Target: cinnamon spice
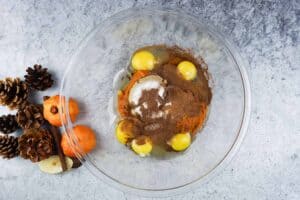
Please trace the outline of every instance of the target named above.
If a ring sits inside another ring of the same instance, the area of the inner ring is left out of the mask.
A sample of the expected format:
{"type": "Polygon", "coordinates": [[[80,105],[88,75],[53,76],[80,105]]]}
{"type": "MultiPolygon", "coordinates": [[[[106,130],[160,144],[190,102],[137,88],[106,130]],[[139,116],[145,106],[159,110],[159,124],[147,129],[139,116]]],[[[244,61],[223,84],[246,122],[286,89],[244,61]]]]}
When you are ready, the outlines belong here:
{"type": "Polygon", "coordinates": [[[63,171],[66,171],[67,170],[67,166],[64,154],[63,153],[61,146],[60,147],[61,141],[61,135],[56,127],[55,127],[51,125],[50,128],[50,129],[55,141],[57,150],[59,152],[57,152],[60,159],[61,164],[63,171]]]}
{"type": "Polygon", "coordinates": [[[185,132],[189,131],[192,135],[195,135],[197,130],[200,129],[205,121],[207,113],[207,107],[205,104],[201,104],[200,111],[199,115],[192,117],[188,117],[186,116],[182,118],[183,119],[177,122],[177,127],[180,131],[181,132],[185,132]]]}

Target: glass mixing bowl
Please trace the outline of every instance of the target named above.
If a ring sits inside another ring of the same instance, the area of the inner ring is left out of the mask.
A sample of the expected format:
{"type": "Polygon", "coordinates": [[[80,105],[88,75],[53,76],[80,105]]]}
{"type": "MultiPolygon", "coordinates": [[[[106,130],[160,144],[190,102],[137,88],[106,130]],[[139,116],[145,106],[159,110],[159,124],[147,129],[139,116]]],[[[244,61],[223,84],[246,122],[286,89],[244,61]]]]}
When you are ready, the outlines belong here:
{"type": "MultiPolygon", "coordinates": [[[[85,38],[81,43],[70,61],[64,76],[60,93],[67,98],[73,97],[80,103],[80,112],[77,122],[72,124],[69,117],[64,127],[68,135],[69,141],[78,157],[89,170],[103,181],[123,191],[145,196],[166,196],[188,191],[209,179],[221,169],[233,156],[244,137],[249,118],[250,108],[250,94],[249,83],[243,63],[237,51],[230,43],[225,36],[216,31],[213,27],[192,16],[173,10],[160,10],[149,8],[133,8],[120,12],[104,21],[85,38]],[[171,152],[159,157],[153,156],[141,158],[116,140],[115,135],[115,125],[118,119],[116,108],[116,101],[117,91],[122,84],[122,79],[130,61],[131,54],[137,49],[144,46],[154,44],[178,45],[183,48],[190,49],[196,57],[201,56],[207,64],[210,75],[210,84],[212,88],[213,96],[210,108],[210,112],[206,124],[189,148],[185,152],[179,153],[171,152]],[[97,134],[97,148],[87,155],[83,155],[71,128],[76,124],[85,124],[91,127],[97,134]]],[[[63,105],[68,115],[68,105],[63,105]]]]}

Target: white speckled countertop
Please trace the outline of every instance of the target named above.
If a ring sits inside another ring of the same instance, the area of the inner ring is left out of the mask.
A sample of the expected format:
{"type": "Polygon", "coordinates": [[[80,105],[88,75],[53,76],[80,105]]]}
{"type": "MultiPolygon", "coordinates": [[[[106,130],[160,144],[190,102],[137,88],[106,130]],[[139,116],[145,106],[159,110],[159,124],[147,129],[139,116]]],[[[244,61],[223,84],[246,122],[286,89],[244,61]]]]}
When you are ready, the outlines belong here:
{"type": "MultiPolygon", "coordinates": [[[[46,94],[53,94],[58,91],[59,84],[69,57],[71,53],[88,32],[102,20],[116,12],[134,6],[156,5],[183,9],[209,21],[231,38],[239,48],[242,55],[249,63],[248,73],[251,81],[253,103],[250,124],[247,135],[238,153],[225,171],[197,190],[183,195],[167,198],[168,200],[205,199],[224,199],[251,200],[255,199],[284,200],[293,200],[300,199],[300,80],[300,2],[296,0],[268,1],[259,0],[255,1],[190,0],[163,1],[115,0],[95,1],[97,0],[81,1],[77,0],[55,1],[40,0],[28,1],[17,0],[13,1],[0,0],[0,79],[9,76],[22,76],[26,67],[39,62],[56,74],[55,80],[59,83],[46,94]]],[[[28,161],[17,158],[8,161],[0,159],[0,200],[81,199],[121,200],[130,199],[144,199],[125,194],[98,182],[84,167],[62,175],[55,176],[44,174],[38,170],[37,166],[32,164],[28,161]]],[[[7,109],[1,108],[0,114],[7,113],[7,109]]]]}

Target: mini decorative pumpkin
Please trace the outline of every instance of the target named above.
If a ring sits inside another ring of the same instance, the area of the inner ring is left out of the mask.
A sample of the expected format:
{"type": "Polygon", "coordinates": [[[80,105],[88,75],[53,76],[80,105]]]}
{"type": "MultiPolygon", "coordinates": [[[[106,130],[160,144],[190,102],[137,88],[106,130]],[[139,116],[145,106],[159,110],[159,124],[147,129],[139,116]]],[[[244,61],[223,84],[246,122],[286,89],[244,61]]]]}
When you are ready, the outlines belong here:
{"type": "MultiPolygon", "coordinates": [[[[63,108],[60,104],[60,96],[58,95],[57,95],[50,97],[46,97],[44,98],[43,107],[43,114],[45,119],[52,125],[57,127],[62,126],[62,120],[64,124],[66,122],[66,118],[63,108]],[[60,118],[60,112],[64,113],[63,114],[63,119],[60,118]]],[[[70,98],[69,101],[69,112],[72,123],[73,122],[76,120],[77,116],[79,113],[79,109],[78,104],[74,99],[70,98]]]]}
{"type": "MultiPolygon", "coordinates": [[[[96,136],[93,130],[90,128],[84,125],[78,125],[74,127],[73,128],[73,133],[75,134],[78,144],[78,151],[84,151],[81,153],[85,154],[88,153],[94,149],[96,145],[96,136]]],[[[70,145],[68,141],[67,135],[66,133],[62,135],[61,144],[64,154],[70,157],[76,157],[76,156],[70,145]]],[[[71,144],[74,145],[76,144],[71,144]]]]}

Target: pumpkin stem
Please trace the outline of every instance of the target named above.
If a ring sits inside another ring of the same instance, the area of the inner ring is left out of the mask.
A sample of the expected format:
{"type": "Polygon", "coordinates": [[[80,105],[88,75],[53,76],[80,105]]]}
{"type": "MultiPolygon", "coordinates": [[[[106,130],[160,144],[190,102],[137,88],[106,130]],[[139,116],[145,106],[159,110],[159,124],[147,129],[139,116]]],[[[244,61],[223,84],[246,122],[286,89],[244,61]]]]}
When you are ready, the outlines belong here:
{"type": "Polygon", "coordinates": [[[43,99],[45,101],[51,97],[48,96],[44,96],[43,99]]]}
{"type": "Polygon", "coordinates": [[[52,106],[50,110],[51,113],[53,114],[57,114],[58,113],[58,109],[57,106],[52,106]]]}

